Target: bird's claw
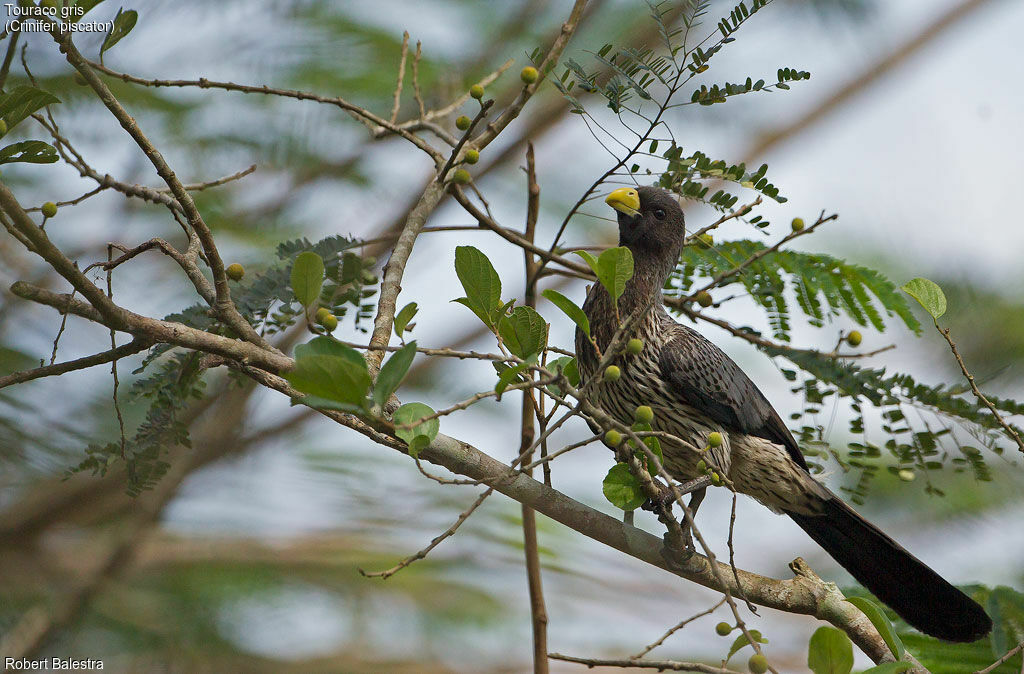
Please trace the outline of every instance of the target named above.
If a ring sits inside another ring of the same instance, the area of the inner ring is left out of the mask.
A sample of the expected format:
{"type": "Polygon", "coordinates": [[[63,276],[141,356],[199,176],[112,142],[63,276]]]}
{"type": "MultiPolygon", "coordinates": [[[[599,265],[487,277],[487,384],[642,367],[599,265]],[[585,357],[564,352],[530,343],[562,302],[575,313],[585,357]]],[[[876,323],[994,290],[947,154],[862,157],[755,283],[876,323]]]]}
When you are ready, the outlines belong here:
{"type": "Polygon", "coordinates": [[[688,563],[696,551],[692,537],[687,529],[684,540],[679,540],[679,537],[670,531],[665,533],[663,537],[664,545],[661,551],[663,557],[671,568],[678,570],[686,570],[688,567],[688,563]]]}
{"type": "Polygon", "coordinates": [[[650,498],[641,505],[641,509],[652,512],[660,516],[665,515],[670,515],[673,502],[675,500],[673,492],[670,486],[659,483],[660,493],[655,497],[650,498]]]}

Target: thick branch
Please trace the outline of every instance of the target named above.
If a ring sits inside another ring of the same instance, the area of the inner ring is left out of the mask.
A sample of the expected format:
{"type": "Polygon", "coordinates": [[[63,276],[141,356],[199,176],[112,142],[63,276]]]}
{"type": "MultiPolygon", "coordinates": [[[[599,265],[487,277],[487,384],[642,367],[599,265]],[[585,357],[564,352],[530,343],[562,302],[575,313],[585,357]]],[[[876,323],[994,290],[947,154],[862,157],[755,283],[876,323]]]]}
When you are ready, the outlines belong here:
{"type": "Polygon", "coordinates": [[[273,372],[287,371],[294,366],[294,361],[276,350],[269,351],[247,342],[206,332],[178,323],[145,317],[117,306],[119,321],[117,325],[110,324],[99,311],[83,301],[66,294],[60,294],[20,281],[11,285],[11,292],[19,297],[53,307],[155,343],[163,342],[221,356],[273,372]]]}

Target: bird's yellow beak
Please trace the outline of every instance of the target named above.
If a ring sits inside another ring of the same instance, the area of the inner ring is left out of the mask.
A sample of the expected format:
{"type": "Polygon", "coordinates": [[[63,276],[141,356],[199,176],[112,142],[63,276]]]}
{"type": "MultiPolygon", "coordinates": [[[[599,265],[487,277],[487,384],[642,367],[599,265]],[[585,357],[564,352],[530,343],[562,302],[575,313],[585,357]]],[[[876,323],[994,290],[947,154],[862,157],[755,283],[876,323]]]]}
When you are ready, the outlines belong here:
{"type": "Polygon", "coordinates": [[[620,188],[613,191],[606,197],[605,202],[614,209],[629,216],[637,216],[640,212],[640,202],[638,190],[634,188],[620,188]]]}

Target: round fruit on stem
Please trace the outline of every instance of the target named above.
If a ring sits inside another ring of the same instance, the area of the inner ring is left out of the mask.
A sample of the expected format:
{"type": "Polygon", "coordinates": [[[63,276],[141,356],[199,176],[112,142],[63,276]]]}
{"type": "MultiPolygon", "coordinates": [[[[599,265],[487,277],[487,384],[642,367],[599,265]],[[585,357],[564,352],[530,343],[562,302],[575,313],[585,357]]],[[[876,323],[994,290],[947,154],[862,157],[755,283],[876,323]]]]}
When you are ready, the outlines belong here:
{"type": "Polygon", "coordinates": [[[713,303],[713,299],[711,295],[706,291],[699,291],[696,296],[695,299],[699,305],[705,308],[710,307],[713,303]]]}
{"type": "Polygon", "coordinates": [[[534,67],[528,66],[523,68],[520,74],[522,81],[526,84],[533,84],[539,79],[539,71],[534,67]]]}
{"type": "Polygon", "coordinates": [[[627,341],[626,348],[626,352],[631,355],[639,355],[643,350],[644,344],[642,340],[638,338],[633,338],[627,341]]]}
{"type": "Polygon", "coordinates": [[[653,409],[649,406],[643,405],[636,408],[634,417],[637,423],[650,424],[654,417],[653,409]]]}
{"type": "Polygon", "coordinates": [[[233,281],[238,281],[243,278],[245,271],[243,266],[239,263],[231,263],[225,270],[227,277],[233,281]]]}
{"type": "Polygon", "coordinates": [[[720,636],[726,636],[732,632],[732,626],[725,622],[719,622],[715,628],[716,633],[720,636]]]}
{"type": "Polygon", "coordinates": [[[458,129],[464,131],[469,129],[473,121],[468,116],[464,116],[464,115],[457,118],[455,124],[458,129]]]}
{"type": "Polygon", "coordinates": [[[616,448],[622,441],[623,437],[621,433],[614,429],[612,429],[607,431],[604,437],[606,443],[616,448]]]}
{"type": "Polygon", "coordinates": [[[855,347],[859,346],[862,342],[862,335],[859,331],[855,330],[849,333],[846,338],[847,343],[851,346],[855,347]]]}
{"type": "Polygon", "coordinates": [[[483,86],[477,84],[470,87],[469,93],[472,98],[479,100],[483,98],[485,92],[483,86]]]}
{"type": "Polygon", "coordinates": [[[614,365],[609,365],[606,369],[604,373],[604,379],[609,382],[614,382],[620,379],[621,375],[621,371],[619,367],[614,365]]]}

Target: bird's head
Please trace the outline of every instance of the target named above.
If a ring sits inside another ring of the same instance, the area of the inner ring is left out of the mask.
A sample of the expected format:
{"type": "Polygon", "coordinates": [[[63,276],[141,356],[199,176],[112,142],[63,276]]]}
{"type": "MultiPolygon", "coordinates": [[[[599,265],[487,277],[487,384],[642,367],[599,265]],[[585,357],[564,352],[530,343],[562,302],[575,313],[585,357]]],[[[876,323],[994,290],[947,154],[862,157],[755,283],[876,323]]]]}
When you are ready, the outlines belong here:
{"type": "Polygon", "coordinates": [[[606,197],[605,202],[617,211],[619,230],[619,244],[630,249],[637,263],[650,266],[665,274],[673,268],[678,260],[685,240],[685,229],[683,212],[676,198],[668,191],[652,186],[617,188],[606,197]]]}

